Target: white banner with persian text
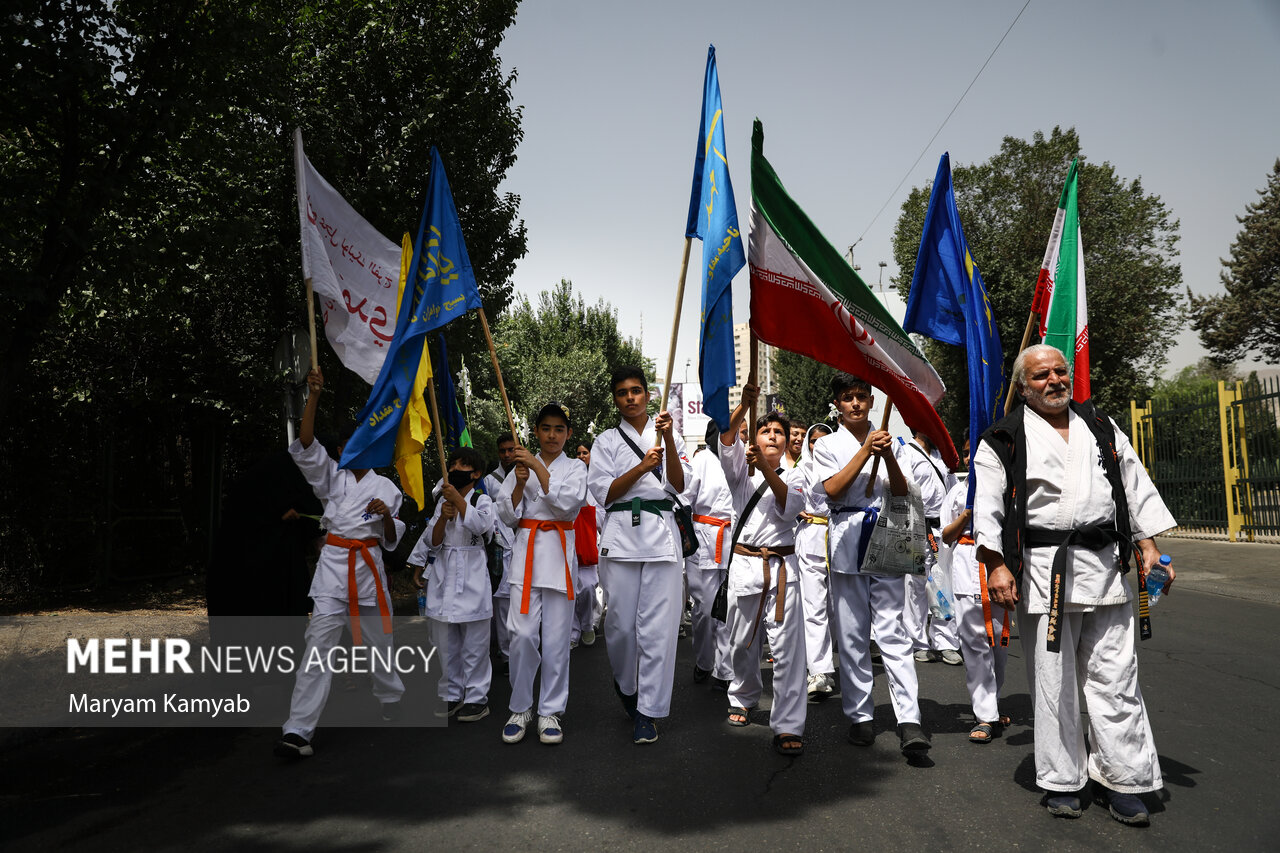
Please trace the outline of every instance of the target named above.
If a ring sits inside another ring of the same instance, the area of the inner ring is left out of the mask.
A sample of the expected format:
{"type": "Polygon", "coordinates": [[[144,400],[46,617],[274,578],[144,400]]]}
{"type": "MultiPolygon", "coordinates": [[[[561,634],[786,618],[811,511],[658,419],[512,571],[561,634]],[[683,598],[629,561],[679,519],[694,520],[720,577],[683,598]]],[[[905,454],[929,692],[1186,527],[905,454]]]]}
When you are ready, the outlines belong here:
{"type": "Polygon", "coordinates": [[[295,158],[304,278],[309,278],[320,302],[326,336],[342,363],[372,385],[376,380],[394,332],[401,248],[373,228],[314,168],[304,154],[301,131],[295,129],[295,158]]]}

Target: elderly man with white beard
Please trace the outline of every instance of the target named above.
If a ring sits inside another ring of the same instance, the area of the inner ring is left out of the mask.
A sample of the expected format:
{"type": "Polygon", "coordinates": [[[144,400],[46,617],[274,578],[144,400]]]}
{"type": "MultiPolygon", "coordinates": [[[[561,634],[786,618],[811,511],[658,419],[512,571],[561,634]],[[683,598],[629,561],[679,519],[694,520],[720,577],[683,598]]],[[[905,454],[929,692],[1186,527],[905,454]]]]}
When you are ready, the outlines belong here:
{"type": "Polygon", "coordinates": [[[975,458],[976,490],[973,525],[980,557],[989,570],[988,585],[992,604],[1016,609],[1034,707],[1036,779],[1051,815],[1073,818],[1081,815],[1080,795],[1090,778],[1100,787],[1114,818],[1128,825],[1147,825],[1150,815],[1138,794],[1160,790],[1162,781],[1158,757],[1138,682],[1132,592],[1126,574],[1135,563],[1141,573],[1161,557],[1152,537],[1176,525],[1125,435],[1089,402],[1072,403],[1070,371],[1060,350],[1041,344],[1024,350],[1013,363],[1013,388],[1025,403],[985,432],[975,458]],[[1089,718],[1088,745],[1082,727],[1078,697],[1082,690],[1089,718]]]}

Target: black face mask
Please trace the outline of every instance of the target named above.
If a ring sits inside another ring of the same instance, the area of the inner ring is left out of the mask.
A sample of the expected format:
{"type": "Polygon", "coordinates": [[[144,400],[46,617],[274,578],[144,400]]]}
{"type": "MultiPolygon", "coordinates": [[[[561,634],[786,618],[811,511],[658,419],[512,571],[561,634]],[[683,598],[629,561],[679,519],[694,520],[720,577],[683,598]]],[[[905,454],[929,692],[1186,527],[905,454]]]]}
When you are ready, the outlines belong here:
{"type": "Polygon", "coordinates": [[[448,481],[451,486],[460,491],[470,486],[472,483],[473,472],[457,470],[448,471],[448,481]]]}

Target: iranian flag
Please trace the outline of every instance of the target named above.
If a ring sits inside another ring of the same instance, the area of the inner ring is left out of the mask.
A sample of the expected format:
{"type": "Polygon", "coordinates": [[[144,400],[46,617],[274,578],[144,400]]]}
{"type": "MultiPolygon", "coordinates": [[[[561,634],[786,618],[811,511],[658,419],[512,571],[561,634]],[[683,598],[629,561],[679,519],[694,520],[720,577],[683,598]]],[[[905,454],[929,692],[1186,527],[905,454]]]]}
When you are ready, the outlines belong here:
{"type": "Polygon", "coordinates": [[[1073,371],[1073,399],[1078,402],[1086,401],[1091,395],[1089,368],[1089,335],[1083,250],[1078,217],[1078,161],[1073,159],[1060,199],[1036,287],[1032,310],[1041,317],[1039,331],[1044,343],[1054,346],[1063,352],[1073,371]]]}
{"type": "Polygon", "coordinates": [[[751,328],[762,341],[812,358],[862,378],[889,396],[908,426],[923,431],[939,449],[946,464],[953,469],[958,463],[958,454],[933,405],[946,393],[941,379],[917,347],[851,267],[786,192],[773,169],[763,155],[763,129],[758,119],[754,124],[751,165],[751,230],[748,256],[751,293],[751,328]]]}

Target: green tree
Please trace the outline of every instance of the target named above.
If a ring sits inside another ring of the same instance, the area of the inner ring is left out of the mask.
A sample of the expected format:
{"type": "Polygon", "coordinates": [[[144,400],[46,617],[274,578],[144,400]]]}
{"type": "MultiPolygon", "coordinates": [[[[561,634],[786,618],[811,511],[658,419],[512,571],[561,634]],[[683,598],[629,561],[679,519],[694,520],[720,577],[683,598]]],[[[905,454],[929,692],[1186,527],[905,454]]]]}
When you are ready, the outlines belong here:
{"type": "Polygon", "coordinates": [[[524,420],[531,421],[539,408],[552,399],[568,407],[575,434],[586,435],[594,423],[596,434],[618,422],[609,385],[610,373],[619,366],[634,365],[644,369],[652,385],[654,378],[652,361],[644,357],[638,340],[623,337],[618,330],[615,310],[603,300],[588,306],[580,295],[574,295],[571,281],[562,280],[555,288],[539,293],[536,306],[526,297],[518,298],[496,324],[495,339],[506,386],[513,407],[524,420]]]}
{"type": "MultiPolygon", "coordinates": [[[[1122,412],[1137,389],[1149,387],[1162,365],[1184,313],[1176,251],[1178,225],[1159,196],[1147,193],[1138,179],[1124,180],[1109,163],[1093,164],[1084,157],[1076,130],[1055,128],[1048,137],[1037,131],[1030,141],[1006,136],[999,152],[984,163],[952,167],[957,204],[972,256],[986,283],[1004,349],[1007,376],[1027,321],[1038,273],[1065,176],[1073,157],[1081,157],[1079,207],[1088,291],[1092,394],[1104,411],[1122,412]]],[[[949,390],[937,409],[951,433],[960,435],[968,422],[968,386],[963,349],[926,340],[925,351],[949,390]]],[[[904,203],[893,237],[894,255],[901,271],[896,284],[904,299],[908,297],[931,187],[915,187],[904,203]]]]}
{"type": "MultiPolygon", "coordinates": [[[[356,208],[393,241],[419,222],[430,146],[441,148],[485,304],[494,316],[510,301],[512,271],[526,244],[516,196],[498,191],[520,140],[520,110],[512,104],[513,74],[503,72],[497,50],[514,17],[516,1],[415,0],[405,3],[171,3],[154,0],[87,0],[73,4],[18,0],[0,31],[0,56],[14,81],[0,112],[0,192],[6,200],[6,228],[0,231],[0,275],[12,287],[11,307],[0,324],[0,406],[12,424],[0,442],[0,537],[25,524],[34,541],[49,540],[40,527],[107,506],[100,455],[109,442],[150,442],[173,471],[214,471],[225,458],[229,480],[240,461],[281,444],[279,386],[269,367],[275,340],[287,329],[306,326],[299,260],[291,129],[302,126],[311,160],[356,208]],[[49,459],[58,459],[58,478],[46,478],[49,459]]],[[[319,357],[335,399],[322,410],[334,423],[350,416],[368,395],[368,386],[340,365],[321,338],[319,357]]],[[[124,503],[137,507],[184,502],[188,529],[199,534],[212,514],[191,504],[191,477],[172,488],[141,488],[124,503]]],[[[474,317],[448,329],[454,360],[486,350],[474,317]]]]}
{"type": "Polygon", "coordinates": [[[1275,309],[1280,302],[1280,158],[1276,159],[1265,189],[1258,190],[1259,200],[1246,206],[1246,214],[1236,220],[1243,226],[1230,249],[1230,257],[1223,261],[1222,282],[1227,294],[1204,297],[1191,296],[1193,327],[1199,332],[1201,341],[1217,361],[1236,362],[1252,351],[1271,361],[1280,361],[1280,317],[1275,309]]]}
{"type": "Polygon", "coordinates": [[[802,355],[775,348],[773,356],[773,369],[779,397],[789,416],[811,425],[827,419],[831,403],[830,380],[837,371],[833,368],[802,355]]]}

